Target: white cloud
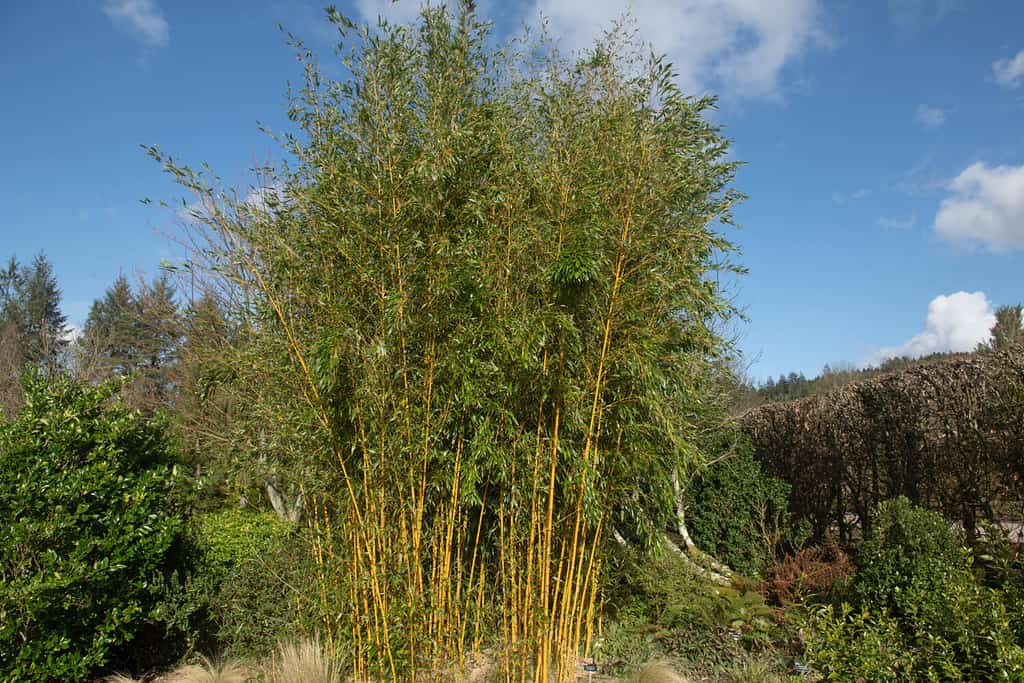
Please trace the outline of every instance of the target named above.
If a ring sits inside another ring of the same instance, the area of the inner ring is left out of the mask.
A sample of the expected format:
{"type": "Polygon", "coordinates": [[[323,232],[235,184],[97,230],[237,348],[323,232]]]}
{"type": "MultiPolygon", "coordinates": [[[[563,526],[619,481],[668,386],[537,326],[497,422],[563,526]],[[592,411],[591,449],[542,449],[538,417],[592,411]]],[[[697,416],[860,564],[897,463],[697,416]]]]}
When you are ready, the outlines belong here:
{"type": "MultiPolygon", "coordinates": [[[[721,93],[750,98],[779,98],[782,71],[812,47],[830,45],[830,40],[822,25],[820,0],[684,0],[672,2],[661,0],[635,0],[628,5],[620,0],[534,0],[525,19],[531,25],[539,15],[547,20],[552,34],[567,50],[579,50],[591,47],[596,39],[627,11],[635,21],[641,37],[651,43],[657,51],[666,53],[679,74],[679,84],[689,93],[700,94],[712,87],[721,93]]],[[[380,15],[394,22],[409,22],[419,13],[419,2],[412,0],[356,0],[355,5],[363,19],[373,21],[380,15]]],[[[493,2],[480,3],[484,9],[493,2]]],[[[452,4],[435,0],[432,4],[452,4]]]]}
{"type": "Polygon", "coordinates": [[[62,339],[70,344],[74,343],[81,337],[84,332],[82,327],[74,323],[67,323],[63,335],[62,339]]]}
{"type": "Polygon", "coordinates": [[[997,60],[992,66],[995,79],[998,84],[1007,88],[1016,88],[1020,86],[1024,83],[1024,49],[1011,58],[997,60]]]}
{"type": "MultiPolygon", "coordinates": [[[[829,41],[821,23],[821,10],[817,0],[775,0],[769,3],[762,0],[681,0],[671,3],[660,0],[634,0],[629,9],[642,38],[652,43],[655,51],[666,52],[679,75],[679,83],[687,92],[698,94],[713,86],[719,91],[740,97],[761,98],[779,97],[782,71],[814,45],[827,45],[829,41]]],[[[528,21],[539,13],[548,20],[552,34],[559,38],[563,47],[573,50],[585,49],[627,9],[620,0],[535,0],[528,21]]]]}
{"type": "Polygon", "coordinates": [[[886,217],[879,217],[878,222],[879,226],[885,230],[890,231],[904,231],[913,228],[916,224],[917,218],[916,213],[906,218],[886,217]]]}
{"type": "Polygon", "coordinates": [[[850,192],[833,191],[832,198],[833,202],[839,205],[843,205],[849,202],[859,200],[865,198],[870,194],[870,190],[866,188],[863,188],[850,192]]]}
{"type": "Polygon", "coordinates": [[[946,188],[954,194],[942,201],[934,221],[934,229],[941,236],[949,241],[969,243],[979,243],[993,251],[1005,251],[1017,248],[1024,248],[1024,166],[1000,166],[990,167],[981,161],[968,167],[953,180],[946,188]]]}
{"type": "Polygon", "coordinates": [[[936,296],[929,304],[924,330],[900,346],[880,349],[865,365],[876,365],[889,358],[900,357],[918,357],[938,352],[961,352],[973,350],[979,343],[987,340],[995,320],[994,311],[984,292],[969,293],[961,291],[952,294],[936,296]]]}
{"type": "Polygon", "coordinates": [[[103,10],[113,23],[149,47],[165,47],[169,42],[169,25],[155,0],[107,0],[103,6],[103,10]]]}
{"type": "Polygon", "coordinates": [[[257,212],[266,212],[271,210],[275,207],[281,205],[285,200],[282,184],[272,184],[267,186],[254,188],[250,190],[244,199],[243,202],[246,207],[257,212]]]}
{"type": "Polygon", "coordinates": [[[923,104],[919,104],[915,112],[914,119],[928,129],[936,129],[942,126],[946,120],[946,112],[939,108],[933,107],[923,104]]]}

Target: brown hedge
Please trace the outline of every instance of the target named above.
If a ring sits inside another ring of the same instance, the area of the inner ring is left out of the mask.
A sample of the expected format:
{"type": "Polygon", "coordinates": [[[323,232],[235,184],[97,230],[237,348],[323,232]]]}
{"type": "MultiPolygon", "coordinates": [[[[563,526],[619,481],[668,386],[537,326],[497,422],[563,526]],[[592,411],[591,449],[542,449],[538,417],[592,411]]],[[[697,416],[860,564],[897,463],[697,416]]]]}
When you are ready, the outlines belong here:
{"type": "Polygon", "coordinates": [[[832,391],[789,402],[763,405],[746,412],[738,418],[767,470],[791,483],[791,511],[799,518],[810,520],[818,540],[836,532],[841,542],[848,545],[869,523],[868,512],[875,503],[901,494],[962,524],[971,534],[981,520],[1000,520],[1019,513],[1024,494],[1024,348],[973,354],[915,366],[848,384],[832,391]]]}

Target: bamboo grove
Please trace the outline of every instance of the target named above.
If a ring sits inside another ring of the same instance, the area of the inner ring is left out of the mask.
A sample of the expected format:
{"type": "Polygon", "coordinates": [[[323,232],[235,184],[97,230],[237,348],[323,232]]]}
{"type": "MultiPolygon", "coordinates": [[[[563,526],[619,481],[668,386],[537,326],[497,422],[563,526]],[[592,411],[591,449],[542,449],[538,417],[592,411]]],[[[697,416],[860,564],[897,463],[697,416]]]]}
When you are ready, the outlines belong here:
{"type": "Polygon", "coordinates": [[[730,186],[736,165],[726,160],[727,143],[705,116],[713,101],[687,97],[673,85],[671,67],[627,42],[608,38],[578,60],[562,59],[541,35],[498,47],[468,3],[455,11],[428,7],[413,25],[362,27],[329,10],[338,32],[341,81],[327,79],[308,50],[296,43],[306,74],[305,88],[291,96],[289,115],[299,130],[281,138],[287,163],[260,170],[263,190],[240,198],[210,178],[150,149],[181,184],[194,192],[191,273],[232,307],[246,343],[223,359],[222,380],[244,388],[252,456],[275,461],[301,491],[319,573],[319,595],[312,597],[324,634],[351,665],[355,680],[457,679],[471,652],[492,651],[507,680],[569,680],[593,642],[601,598],[602,568],[614,543],[650,544],[673,518],[673,480],[699,458],[691,433],[705,408],[700,394],[723,344],[712,330],[733,313],[717,283],[733,247],[721,233],[739,196],[730,186]]]}
{"type": "Polygon", "coordinates": [[[792,483],[791,509],[799,517],[810,521],[818,538],[834,532],[846,544],[870,524],[869,509],[883,500],[903,495],[916,504],[941,512],[947,519],[958,520],[970,536],[980,523],[1019,519],[1024,496],[1021,486],[1024,460],[1024,357],[1019,346],[925,363],[850,384],[830,392],[787,403],[768,404],[744,413],[739,422],[754,444],[756,455],[771,473],[792,483]]]}

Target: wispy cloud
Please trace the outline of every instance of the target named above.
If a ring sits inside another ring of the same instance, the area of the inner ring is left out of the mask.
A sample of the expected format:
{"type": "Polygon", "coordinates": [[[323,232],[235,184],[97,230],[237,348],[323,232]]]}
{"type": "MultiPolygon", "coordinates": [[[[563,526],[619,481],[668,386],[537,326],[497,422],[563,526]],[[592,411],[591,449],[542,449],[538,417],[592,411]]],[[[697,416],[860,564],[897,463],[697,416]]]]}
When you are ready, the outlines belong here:
{"type": "Polygon", "coordinates": [[[896,176],[885,179],[885,184],[906,195],[913,197],[921,197],[933,195],[948,185],[948,175],[942,174],[935,168],[934,153],[929,152],[911,167],[896,176]]]}
{"type": "Polygon", "coordinates": [[[164,47],[169,44],[170,36],[169,25],[155,0],[108,0],[104,3],[103,10],[113,24],[147,46],[153,48],[164,47]]]}
{"type": "Polygon", "coordinates": [[[984,292],[969,293],[960,291],[947,295],[937,296],[929,303],[924,330],[901,345],[881,349],[870,358],[865,365],[876,365],[889,358],[902,357],[919,357],[939,352],[963,352],[973,350],[979,343],[988,339],[995,320],[994,311],[984,292]]]}
{"type": "Polygon", "coordinates": [[[914,119],[926,128],[934,130],[940,128],[946,121],[946,111],[940,108],[934,107],[924,104],[919,104],[915,112],[914,119]]]}
{"type": "Polygon", "coordinates": [[[888,0],[890,20],[898,27],[905,30],[913,30],[940,21],[953,10],[961,8],[963,4],[960,0],[888,0]]]}
{"type": "Polygon", "coordinates": [[[998,60],[992,64],[993,73],[996,83],[1005,88],[1016,88],[1021,86],[1024,81],[1024,50],[1020,50],[1014,57],[998,60]]]}
{"type": "Polygon", "coordinates": [[[842,205],[865,198],[870,194],[870,190],[866,188],[861,188],[851,192],[834,191],[832,194],[832,201],[838,205],[842,205]]]}
{"type": "Polygon", "coordinates": [[[934,221],[934,230],[948,241],[982,245],[992,251],[1000,252],[1024,247],[1024,166],[989,166],[981,161],[969,166],[947,186],[952,195],[942,201],[934,221]]]}
{"type": "Polygon", "coordinates": [[[917,214],[913,214],[905,218],[889,217],[882,216],[878,220],[878,225],[883,229],[887,231],[904,231],[912,229],[917,224],[917,214]]]}

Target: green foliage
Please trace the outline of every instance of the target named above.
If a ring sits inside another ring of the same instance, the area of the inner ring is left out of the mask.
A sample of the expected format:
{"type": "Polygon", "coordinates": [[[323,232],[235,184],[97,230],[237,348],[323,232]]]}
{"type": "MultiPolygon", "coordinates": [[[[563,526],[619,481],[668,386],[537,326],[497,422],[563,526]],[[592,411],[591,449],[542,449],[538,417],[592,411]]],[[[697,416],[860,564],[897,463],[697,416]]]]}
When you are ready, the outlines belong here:
{"type": "Polygon", "coordinates": [[[871,607],[890,610],[898,617],[913,618],[926,601],[942,601],[944,587],[961,577],[969,560],[961,540],[941,515],[912,505],[904,496],[879,503],[873,511],[869,534],[857,553],[857,571],[853,588],[858,601],[871,607]]]}
{"type": "Polygon", "coordinates": [[[232,569],[267,552],[271,548],[280,543],[294,531],[294,526],[271,513],[250,511],[240,507],[234,507],[202,515],[196,519],[195,543],[201,552],[204,570],[216,576],[222,576],[232,569]]]}
{"type": "Polygon", "coordinates": [[[60,364],[60,354],[66,345],[67,319],[60,310],[61,294],[52,265],[41,252],[35,257],[30,266],[20,265],[13,256],[5,269],[0,272],[0,328],[6,323],[13,324],[16,329],[21,355],[24,361],[48,373],[56,372],[60,364]]]}
{"type": "Polygon", "coordinates": [[[940,607],[936,601],[928,601],[919,609],[914,622],[898,619],[885,609],[865,606],[858,611],[844,603],[837,612],[833,606],[825,607],[812,618],[809,629],[814,633],[807,647],[807,657],[828,680],[859,681],[891,680],[912,681],[982,681],[1021,680],[1024,675],[1024,649],[1016,642],[1005,610],[996,593],[966,581],[950,584],[938,597],[947,603],[940,607]]]}
{"type": "Polygon", "coordinates": [[[312,577],[312,554],[304,532],[273,514],[235,507],[198,515],[194,520],[188,534],[187,553],[191,570],[186,580],[175,585],[175,593],[166,601],[167,620],[192,651],[221,653],[226,656],[260,657],[273,650],[277,640],[312,630],[307,617],[312,594],[316,589],[312,577]]]}
{"type": "Polygon", "coordinates": [[[61,294],[51,265],[41,252],[28,267],[20,263],[12,256],[5,267],[0,270],[0,421],[12,419],[23,404],[21,377],[27,366],[48,374],[55,374],[62,365],[62,352],[66,346],[67,319],[60,311],[61,294]]]}
{"type": "Polygon", "coordinates": [[[134,290],[123,275],[92,305],[81,336],[75,343],[76,374],[86,379],[93,380],[117,376],[129,378],[122,395],[128,404],[150,413],[171,403],[177,384],[176,369],[183,328],[182,315],[177,306],[173,287],[166,273],[148,284],[142,283],[134,290]]]}
{"type": "Polygon", "coordinates": [[[616,530],[651,544],[672,512],[678,470],[701,457],[692,434],[707,405],[700,397],[723,346],[715,331],[734,311],[718,284],[733,248],[722,232],[740,195],[730,187],[737,164],[727,159],[728,143],[707,116],[715,101],[679,92],[667,61],[613,33],[580,61],[568,61],[541,41],[496,47],[468,1],[457,8],[427,7],[412,26],[356,27],[332,9],[346,80],[330,81],[300,44],[307,85],[290,100],[289,116],[300,130],[282,137],[291,165],[261,170],[262,203],[249,201],[150,148],[176,180],[199,196],[193,271],[224,298],[228,316],[248,331],[244,344],[223,357],[223,379],[241,398],[240,431],[252,466],[322,502],[336,557],[329,582],[345,600],[321,605],[325,631],[345,633],[370,675],[413,677],[428,655],[460,657],[465,627],[518,601],[524,621],[505,621],[524,661],[541,650],[570,662],[587,620],[604,555],[616,530]]]}
{"type": "Polygon", "coordinates": [[[284,536],[275,536],[265,549],[236,565],[225,574],[211,600],[218,650],[229,656],[259,658],[274,650],[278,643],[313,634],[321,628],[316,608],[318,592],[324,588],[319,585],[308,535],[303,530],[284,536]]]}
{"type": "Polygon", "coordinates": [[[831,605],[821,609],[811,622],[815,633],[806,647],[808,659],[829,679],[861,682],[906,680],[911,664],[898,623],[883,612],[857,611],[844,603],[838,611],[831,605]]]}
{"type": "Polygon", "coordinates": [[[608,591],[609,606],[607,626],[595,654],[603,661],[618,662],[613,670],[622,673],[655,659],[668,658],[685,663],[687,669],[716,675],[765,664],[768,659],[775,658],[770,667],[780,669],[779,648],[788,637],[785,625],[780,622],[780,613],[767,605],[759,593],[741,585],[725,587],[715,585],[699,575],[673,551],[661,546],[648,555],[621,557],[613,570],[614,580],[608,591]]]}
{"type": "Polygon", "coordinates": [[[1002,306],[996,309],[995,314],[996,320],[990,332],[992,336],[989,340],[978,345],[978,351],[993,350],[997,351],[1011,349],[1024,343],[1024,308],[1019,304],[1014,306],[1002,306]]]}
{"type": "Polygon", "coordinates": [[[858,556],[858,570],[853,583],[855,606],[843,605],[838,612],[829,606],[812,619],[813,636],[808,654],[826,677],[839,680],[929,680],[972,681],[1020,680],[1024,675],[1024,656],[1000,593],[978,583],[971,570],[970,559],[947,521],[935,513],[912,506],[904,497],[878,504],[872,516],[872,529],[858,556]]]}
{"type": "Polygon", "coordinates": [[[147,624],[159,618],[157,609],[172,558],[171,550],[183,525],[181,512],[171,493],[177,479],[169,463],[169,443],[160,420],[148,421],[113,400],[117,385],[88,386],[61,377],[48,379],[35,374],[25,379],[25,407],[13,423],[0,427],[0,559],[0,680],[37,681],[79,681],[109,662],[116,652],[130,645],[147,624]]]}
{"type": "Polygon", "coordinates": [[[789,522],[788,508],[789,484],[763,472],[761,465],[753,458],[753,449],[743,437],[737,437],[739,441],[715,445],[706,449],[712,453],[729,453],[697,475],[686,491],[687,508],[686,519],[694,540],[699,547],[712,554],[735,570],[753,576],[760,576],[773,564],[782,545],[799,546],[803,540],[789,522]]]}

